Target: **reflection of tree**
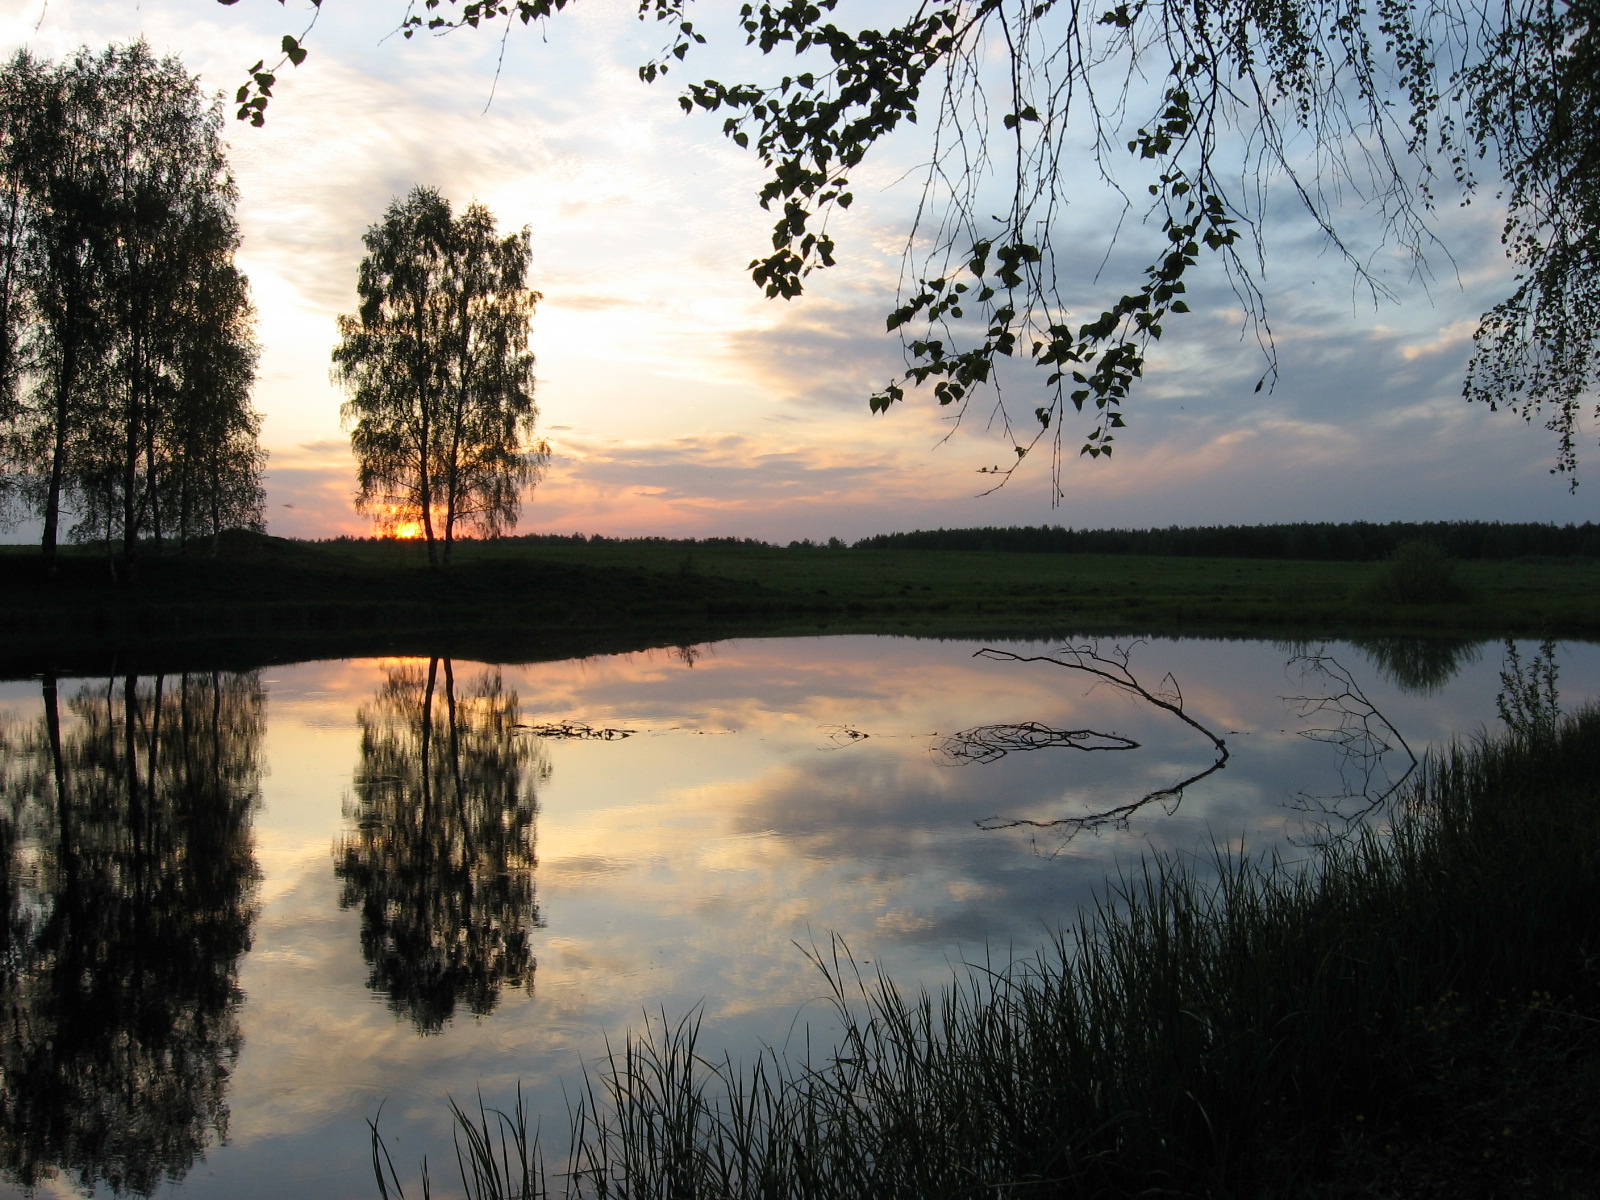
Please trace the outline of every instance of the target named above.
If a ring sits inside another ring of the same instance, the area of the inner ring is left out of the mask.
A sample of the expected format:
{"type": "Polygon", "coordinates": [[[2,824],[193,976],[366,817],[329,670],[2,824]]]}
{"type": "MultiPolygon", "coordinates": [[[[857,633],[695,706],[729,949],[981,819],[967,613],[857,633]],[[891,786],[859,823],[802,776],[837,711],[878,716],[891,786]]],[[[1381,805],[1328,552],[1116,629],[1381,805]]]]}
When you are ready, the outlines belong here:
{"type": "Polygon", "coordinates": [[[86,1192],[103,1182],[117,1192],[149,1193],[165,1178],[180,1179],[227,1126],[225,1086],[240,1048],[238,960],[249,946],[256,878],[250,822],[259,794],[263,696],[255,674],[119,680],[83,687],[67,704],[74,721],[63,720],[55,679],[44,680],[43,714],[34,726],[11,729],[0,745],[6,763],[0,805],[0,861],[5,871],[4,925],[0,932],[0,1174],[29,1189],[66,1170],[86,1192]]]}
{"type": "Polygon", "coordinates": [[[1370,660],[1382,676],[1403,690],[1425,696],[1430,695],[1450,681],[1463,667],[1479,659],[1481,652],[1479,643],[1463,639],[1409,637],[1397,636],[1352,639],[1352,644],[1370,660]]]}
{"type": "Polygon", "coordinates": [[[502,986],[531,986],[535,965],[528,933],[539,925],[534,883],[537,783],[549,777],[549,765],[536,740],[515,735],[519,706],[516,694],[504,691],[498,672],[485,672],[458,696],[450,659],[392,668],[374,698],[357,712],[362,731],[361,759],[345,814],[355,828],[336,848],[336,875],[345,882],[340,904],[361,910],[363,950],[371,967],[370,986],[388,993],[391,1007],[425,1033],[440,1030],[462,1000],[477,1015],[492,1011],[502,986]]]}

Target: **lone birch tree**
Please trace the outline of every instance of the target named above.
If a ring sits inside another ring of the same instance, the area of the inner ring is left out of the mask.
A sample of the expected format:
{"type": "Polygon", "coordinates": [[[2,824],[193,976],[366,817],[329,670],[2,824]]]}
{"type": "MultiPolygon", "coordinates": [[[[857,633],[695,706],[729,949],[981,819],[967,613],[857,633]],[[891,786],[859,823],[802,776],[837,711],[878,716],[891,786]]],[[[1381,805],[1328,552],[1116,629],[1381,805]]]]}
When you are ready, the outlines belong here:
{"type": "Polygon", "coordinates": [[[369,228],[358,278],[359,312],[339,317],[340,343],[333,352],[334,377],[350,394],[342,410],[358,465],[357,507],[387,533],[413,527],[426,541],[430,567],[448,564],[457,529],[494,537],[516,526],[523,491],[537,482],[548,459],[548,447],[532,437],[537,415],[528,327],[539,295],[526,287],[531,245],[527,228],[502,238],[488,209],[474,202],[458,219],[438,190],[420,186],[390,205],[382,221],[369,228]]]}

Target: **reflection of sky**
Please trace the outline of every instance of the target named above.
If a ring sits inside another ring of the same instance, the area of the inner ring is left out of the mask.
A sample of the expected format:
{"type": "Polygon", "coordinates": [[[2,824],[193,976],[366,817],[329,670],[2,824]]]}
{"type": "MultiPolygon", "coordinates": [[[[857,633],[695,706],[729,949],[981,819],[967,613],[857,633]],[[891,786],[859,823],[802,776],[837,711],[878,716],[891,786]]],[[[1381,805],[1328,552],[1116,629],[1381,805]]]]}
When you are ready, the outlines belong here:
{"type": "MultiPolygon", "coordinates": [[[[269,668],[263,802],[254,831],[263,877],[253,948],[242,965],[244,1051],[230,1085],[231,1140],[195,1169],[185,1187],[203,1196],[369,1196],[365,1120],[379,1111],[401,1162],[431,1153],[437,1175],[448,1157],[446,1094],[505,1102],[520,1079],[558,1137],[565,1119],[560,1087],[647,1014],[677,1016],[703,1005],[707,1042],[749,1047],[756,1039],[799,1046],[805,1020],[826,1024],[823,981],[798,948],[840,934],[855,954],[907,983],[940,981],[952,961],[1027,951],[1097,888],[1150,847],[1205,856],[1213,842],[1268,850],[1308,831],[1292,797],[1339,793],[1339,761],[1329,746],[1306,739],[1284,699],[1310,690],[1285,664],[1293,651],[1262,642],[1149,640],[1132,649],[1132,671],[1150,686],[1171,672],[1191,714],[1229,741],[1229,765],[1190,789],[1172,815],[1152,804],[1126,824],[1063,839],[1048,829],[978,830],[982,818],[1080,816],[1188,778],[1212,762],[1211,745],[1193,730],[1113,689],[1056,666],[972,659],[973,645],[859,637],[727,642],[706,649],[691,668],[670,651],[502,668],[527,725],[568,721],[637,731],[621,741],[548,740],[552,777],[539,788],[537,970],[531,995],[509,990],[488,1018],[459,1014],[439,1035],[420,1037],[367,988],[357,912],[340,911],[330,849],[340,837],[360,739],[355,713],[380,685],[386,660],[328,662],[269,668]],[[1039,750],[981,766],[952,764],[932,752],[939,736],[983,724],[1022,721],[1119,733],[1142,743],[1133,751],[1039,750]]],[[[1454,679],[1428,696],[1398,692],[1352,647],[1329,647],[1415,748],[1494,726],[1500,650],[1491,644],[1454,679]]],[[[1600,645],[1560,648],[1562,698],[1569,707],[1600,692],[1600,645]]],[[[37,681],[0,684],[0,715],[22,720],[37,712],[37,681]]],[[[480,667],[457,663],[457,686],[468,686],[480,667]]]]}

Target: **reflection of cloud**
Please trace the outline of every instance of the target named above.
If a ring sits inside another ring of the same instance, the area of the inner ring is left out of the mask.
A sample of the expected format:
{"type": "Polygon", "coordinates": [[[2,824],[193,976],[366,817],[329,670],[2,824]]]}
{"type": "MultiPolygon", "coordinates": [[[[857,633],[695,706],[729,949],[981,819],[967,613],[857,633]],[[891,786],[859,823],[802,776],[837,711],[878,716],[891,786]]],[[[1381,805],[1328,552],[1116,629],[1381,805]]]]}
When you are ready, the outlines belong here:
{"type": "MultiPolygon", "coordinates": [[[[951,961],[1007,962],[1074,918],[1077,907],[1154,845],[1192,856],[1205,871],[1210,845],[1263,852],[1280,842],[1269,816],[1331,760],[1327,748],[1293,735],[1280,696],[1299,687],[1283,675],[1291,650],[1253,642],[1147,642],[1133,659],[1143,678],[1173,671],[1193,711],[1227,732],[1236,759],[1176,812],[1067,846],[975,829],[971,819],[1001,811],[1055,816],[1092,794],[1163,775],[1179,779],[1201,742],[1169,737],[1170,716],[1144,729],[1136,711],[1050,667],[970,661],[969,648],[898,639],[842,638],[729,641],[688,666],[668,651],[504,668],[528,716],[573,713],[598,725],[650,714],[649,732],[618,742],[561,742],[549,748],[555,774],[541,794],[539,886],[549,927],[539,933],[539,993],[507,995],[502,1015],[420,1040],[366,996],[356,915],[341,911],[327,853],[342,819],[335,803],[359,752],[355,712],[391,659],[301,664],[271,671],[269,755],[257,831],[263,850],[262,914],[239,983],[247,995],[245,1049],[234,1075],[234,1130],[215,1167],[283,1171],[286,1137],[347,1140],[388,1096],[382,1119],[393,1145],[449,1145],[448,1093],[508,1104],[520,1079],[535,1110],[562,1112],[562,1083],[651,1014],[704,1011],[703,1050],[777,1044],[798,1052],[808,1024],[826,1046],[825,985],[796,944],[828,950],[830,933],[906,987],[945,982],[951,961]],[[1010,718],[1121,729],[1150,747],[1136,780],[1096,779],[1041,751],[1023,772],[940,768],[926,752],[932,734],[1010,718]],[[873,735],[842,754],[820,750],[822,725],[847,725],[873,735]],[[736,729],[712,740],[695,733],[736,729]]],[[[1474,725],[1493,686],[1494,663],[1476,662],[1432,697],[1409,696],[1361,674],[1389,716],[1420,744],[1474,725]]],[[[1563,658],[1564,678],[1589,679],[1563,658]]],[[[323,1158],[289,1156],[314,1171],[323,1158]]]]}

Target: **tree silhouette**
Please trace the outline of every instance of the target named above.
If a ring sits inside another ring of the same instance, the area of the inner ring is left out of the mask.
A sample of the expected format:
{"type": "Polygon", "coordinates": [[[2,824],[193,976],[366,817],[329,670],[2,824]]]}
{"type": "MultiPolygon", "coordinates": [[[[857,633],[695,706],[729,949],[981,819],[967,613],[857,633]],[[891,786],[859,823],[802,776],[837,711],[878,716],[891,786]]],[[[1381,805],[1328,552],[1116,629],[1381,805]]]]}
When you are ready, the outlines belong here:
{"type": "Polygon", "coordinates": [[[45,677],[41,718],[0,738],[0,857],[6,878],[0,994],[0,1176],[31,1190],[65,1171],[87,1192],[103,1182],[115,1192],[151,1193],[163,1179],[180,1179],[227,1128],[226,1085],[240,1050],[238,964],[249,945],[257,877],[250,828],[259,790],[264,701],[254,673],[118,680],[83,686],[70,701],[64,721],[55,678],[45,677]]]}
{"type": "Polygon", "coordinates": [[[225,524],[259,526],[261,518],[259,419],[248,401],[257,360],[247,283],[232,261],[240,240],[234,213],[237,197],[220,140],[222,113],[175,58],[156,59],[143,42],[49,65],[20,52],[0,72],[0,254],[1,385],[22,379],[21,400],[6,411],[6,456],[20,469],[44,524],[43,551],[53,564],[63,513],[76,506],[74,536],[120,543],[122,561],[132,566],[141,536],[216,534],[225,524]]]}
{"type": "Polygon", "coordinates": [[[536,739],[516,735],[520,703],[495,671],[484,671],[459,695],[450,658],[392,667],[373,699],[359,710],[361,757],[346,815],[353,828],[336,848],[336,875],[344,882],[341,905],[361,912],[363,952],[371,968],[369,986],[388,995],[391,1009],[423,1032],[435,1032],[451,1019],[459,1002],[480,1016],[493,1010],[502,987],[531,987],[536,966],[528,934],[541,925],[535,894],[537,785],[549,777],[549,765],[536,739]]]}
{"type": "Polygon", "coordinates": [[[457,528],[493,536],[515,527],[523,490],[537,482],[549,454],[545,444],[531,440],[537,411],[533,398],[533,357],[528,349],[529,323],[538,295],[526,286],[531,243],[527,229],[501,239],[489,210],[474,203],[457,219],[438,190],[418,186],[391,205],[381,222],[368,229],[358,281],[360,312],[338,318],[342,342],[333,352],[334,374],[350,393],[343,411],[358,462],[357,507],[386,529],[415,524],[426,539],[430,565],[449,559],[457,528]]]}

